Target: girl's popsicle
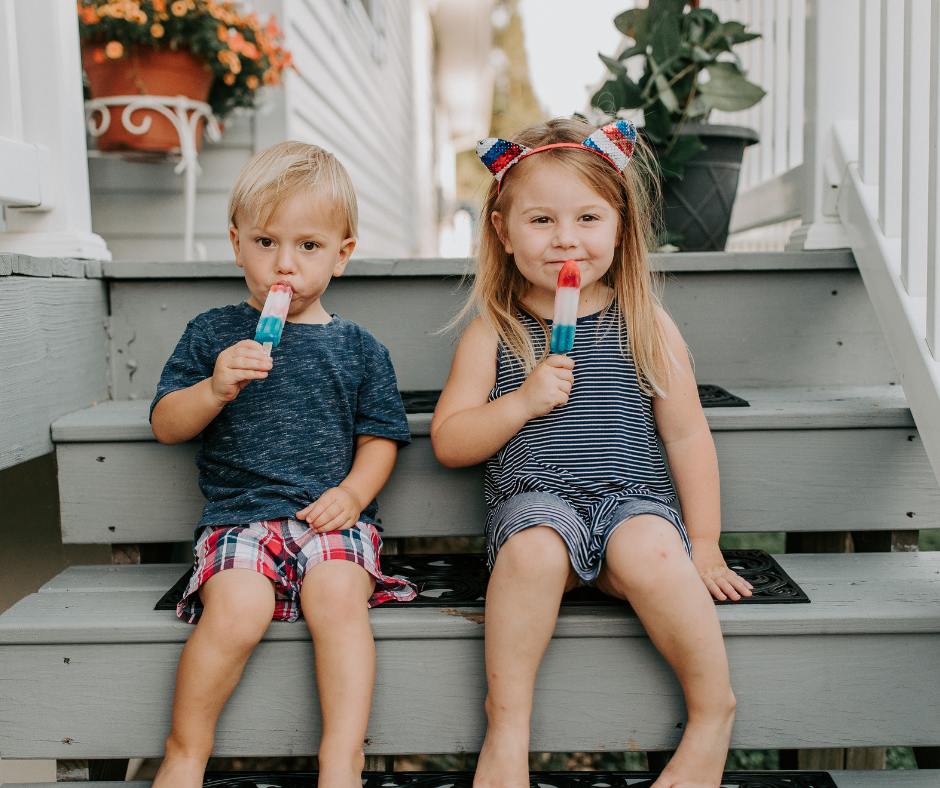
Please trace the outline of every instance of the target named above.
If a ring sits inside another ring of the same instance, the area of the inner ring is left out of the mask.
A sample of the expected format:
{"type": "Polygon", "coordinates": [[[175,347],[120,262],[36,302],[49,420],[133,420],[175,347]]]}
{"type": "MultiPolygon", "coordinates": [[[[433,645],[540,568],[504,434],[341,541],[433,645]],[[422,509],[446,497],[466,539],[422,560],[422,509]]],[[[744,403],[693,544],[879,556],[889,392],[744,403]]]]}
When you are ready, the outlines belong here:
{"type": "Polygon", "coordinates": [[[552,354],[566,354],[572,349],[575,335],[580,287],[580,270],[576,261],[568,260],[564,264],[559,274],[556,292],[550,350],[552,354]]]}
{"type": "Polygon", "coordinates": [[[288,312],[293,292],[292,288],[288,285],[279,283],[272,286],[266,299],[262,313],[258,323],[254,340],[262,344],[265,351],[270,355],[272,348],[279,344],[283,328],[288,312]]]}

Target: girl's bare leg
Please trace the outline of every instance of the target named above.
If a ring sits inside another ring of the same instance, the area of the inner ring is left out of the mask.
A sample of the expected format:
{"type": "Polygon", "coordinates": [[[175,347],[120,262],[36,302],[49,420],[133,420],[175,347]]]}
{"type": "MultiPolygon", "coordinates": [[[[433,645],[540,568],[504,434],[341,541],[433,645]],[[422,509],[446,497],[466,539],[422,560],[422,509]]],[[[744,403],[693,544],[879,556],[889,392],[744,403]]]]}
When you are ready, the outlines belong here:
{"type": "Polygon", "coordinates": [[[314,642],[316,672],[323,723],[323,731],[319,749],[319,788],[361,788],[361,775],[365,758],[363,748],[366,736],[375,676],[376,654],[369,620],[367,603],[374,590],[375,579],[358,564],[342,560],[330,560],[318,564],[308,571],[301,588],[302,609],[314,642]]]}
{"type": "Polygon", "coordinates": [[[734,717],[735,699],[731,688],[726,654],[714,603],[683,547],[677,531],[671,523],[653,515],[641,515],[630,519],[619,526],[610,539],[597,585],[604,592],[629,601],[644,625],[652,641],[673,669],[683,689],[688,711],[688,723],[677,752],[654,784],[655,788],[718,788],[726,759],[734,717]]]}
{"type": "Polygon", "coordinates": [[[533,704],[534,685],[541,659],[553,633],[563,592],[577,583],[564,543],[559,535],[550,527],[533,527],[512,536],[500,549],[487,590],[485,614],[485,649],[488,692],[486,703],[488,728],[474,778],[474,788],[528,788],[529,723],[533,704]]]}
{"type": "Polygon", "coordinates": [[[177,673],[172,716],[172,730],[166,742],[165,757],[153,784],[157,788],[201,788],[206,764],[213,750],[215,726],[222,709],[234,688],[253,649],[261,639],[272,619],[275,597],[273,582],[262,574],[246,569],[229,569],[212,576],[200,589],[204,611],[182,652],[177,673]]]}

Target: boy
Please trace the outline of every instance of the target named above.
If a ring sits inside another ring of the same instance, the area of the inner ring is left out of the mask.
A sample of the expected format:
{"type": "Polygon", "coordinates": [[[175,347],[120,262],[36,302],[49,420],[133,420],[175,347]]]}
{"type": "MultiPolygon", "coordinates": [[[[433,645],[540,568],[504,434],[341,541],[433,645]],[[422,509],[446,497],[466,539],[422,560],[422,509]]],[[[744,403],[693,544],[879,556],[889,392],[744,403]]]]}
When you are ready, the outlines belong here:
{"type": "Polygon", "coordinates": [[[152,432],[162,443],[178,443],[202,434],[203,447],[197,456],[201,488],[208,501],[195,535],[196,569],[176,614],[197,625],[183,650],[176,679],[172,728],[155,788],[201,787],[218,717],[251,653],[272,620],[296,621],[300,607],[313,637],[323,728],[319,751],[320,788],[359,788],[375,669],[375,652],[367,610],[382,601],[413,598],[416,590],[406,581],[382,575],[379,563],[381,541],[372,520],[377,510],[374,498],[392,471],[398,447],[411,441],[389,354],[364,328],[327,313],[319,301],[332,276],[340,276],[356,244],[357,206],[350,178],[336,158],[316,146],[287,141],[256,154],[237,177],[229,202],[230,237],[251,296],[246,302],[206,312],[191,321],[164,370],[151,411],[152,432]],[[290,284],[293,294],[281,341],[270,357],[252,338],[269,289],[276,283],[290,284]]]}

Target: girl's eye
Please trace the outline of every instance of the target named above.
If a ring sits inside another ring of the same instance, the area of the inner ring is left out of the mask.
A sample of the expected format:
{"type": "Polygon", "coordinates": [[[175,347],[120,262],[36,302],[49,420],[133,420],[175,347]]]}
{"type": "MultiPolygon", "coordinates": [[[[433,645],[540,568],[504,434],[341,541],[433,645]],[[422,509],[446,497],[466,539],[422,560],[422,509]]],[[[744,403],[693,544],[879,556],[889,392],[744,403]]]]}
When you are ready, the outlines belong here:
{"type": "Polygon", "coordinates": [[[582,221],[591,222],[597,219],[599,217],[592,215],[585,215],[581,217],[582,221]]]}
{"type": "Polygon", "coordinates": [[[266,249],[271,248],[274,246],[273,240],[269,238],[260,238],[256,241],[261,247],[266,249]]]}
{"type": "Polygon", "coordinates": [[[302,248],[306,251],[313,251],[318,248],[318,244],[315,242],[309,241],[302,244],[302,248]]]}
{"type": "Polygon", "coordinates": [[[543,224],[548,223],[551,221],[549,217],[541,216],[533,219],[533,222],[543,224]]]}

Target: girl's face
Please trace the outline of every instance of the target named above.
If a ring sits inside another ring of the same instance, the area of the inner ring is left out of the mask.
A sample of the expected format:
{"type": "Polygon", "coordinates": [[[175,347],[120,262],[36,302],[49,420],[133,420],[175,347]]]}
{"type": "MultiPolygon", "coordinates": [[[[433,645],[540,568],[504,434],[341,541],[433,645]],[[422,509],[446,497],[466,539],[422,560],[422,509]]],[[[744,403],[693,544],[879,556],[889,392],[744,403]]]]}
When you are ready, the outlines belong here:
{"type": "Polygon", "coordinates": [[[610,267],[620,239],[619,212],[585,181],[549,160],[531,167],[521,183],[515,184],[512,202],[507,213],[494,212],[490,218],[507,252],[513,255],[516,267],[533,288],[526,294],[526,303],[545,317],[551,316],[558,276],[563,263],[571,258],[578,261],[581,274],[581,304],[583,308],[602,308],[607,303],[607,288],[598,282],[610,267]]]}

